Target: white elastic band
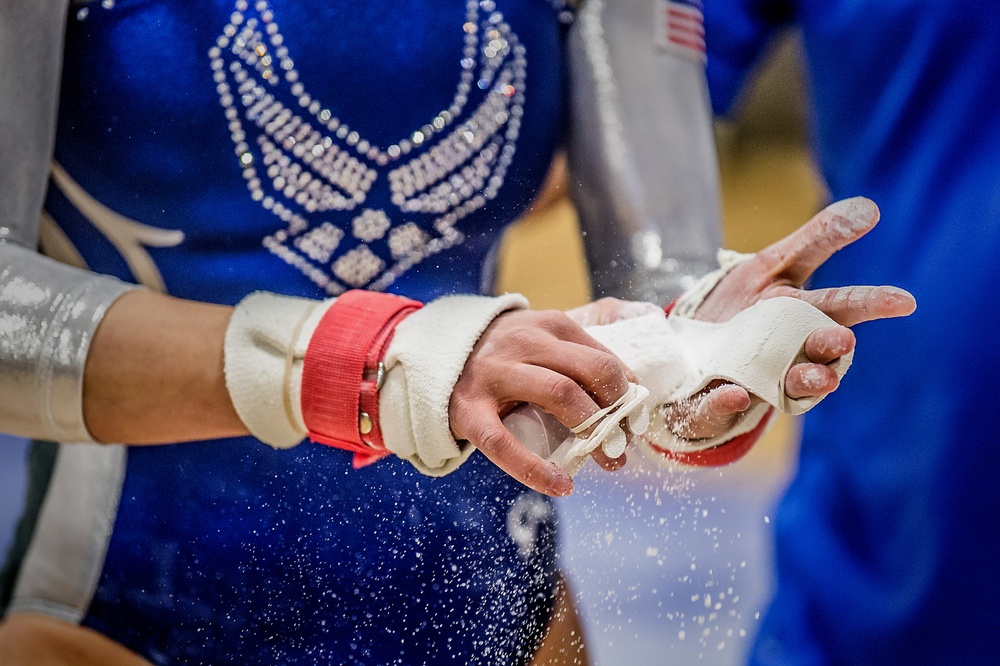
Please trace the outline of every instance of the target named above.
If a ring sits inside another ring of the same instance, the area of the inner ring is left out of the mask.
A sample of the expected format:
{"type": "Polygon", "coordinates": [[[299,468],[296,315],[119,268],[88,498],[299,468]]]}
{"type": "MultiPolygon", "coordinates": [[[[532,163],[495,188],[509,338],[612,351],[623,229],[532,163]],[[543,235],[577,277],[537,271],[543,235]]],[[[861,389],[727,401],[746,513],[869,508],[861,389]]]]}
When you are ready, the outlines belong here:
{"type": "Polygon", "coordinates": [[[318,322],[333,301],[321,302],[257,291],[243,299],[235,308],[225,335],[224,356],[226,385],[236,412],[254,437],[276,448],[289,448],[299,443],[306,435],[300,405],[302,361],[308,341],[318,322]]]}
{"type": "Polygon", "coordinates": [[[575,427],[570,429],[573,434],[578,435],[586,431],[604,417],[618,408],[627,401],[634,395],[634,384],[630,384],[628,389],[615,403],[605,408],[600,409],[581,423],[575,427]]]}

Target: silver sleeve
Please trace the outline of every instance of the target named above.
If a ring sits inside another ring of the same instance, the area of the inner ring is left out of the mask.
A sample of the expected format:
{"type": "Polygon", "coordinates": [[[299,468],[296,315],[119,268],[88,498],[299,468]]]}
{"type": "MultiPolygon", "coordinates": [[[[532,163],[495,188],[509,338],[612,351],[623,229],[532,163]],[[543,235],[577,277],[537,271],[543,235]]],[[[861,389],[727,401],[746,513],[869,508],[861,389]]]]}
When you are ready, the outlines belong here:
{"type": "Polygon", "coordinates": [[[111,278],[61,264],[35,252],[38,228],[53,146],[67,0],[3,0],[0,4],[0,120],[0,158],[4,159],[0,176],[0,430],[11,434],[62,441],[91,441],[82,414],[83,371],[92,336],[110,304],[132,286],[111,278]]]}
{"type": "Polygon", "coordinates": [[[709,99],[703,60],[667,51],[657,41],[654,30],[663,23],[663,0],[586,0],[568,37],[571,117],[568,148],[571,176],[571,194],[578,210],[595,295],[667,303],[691,286],[698,277],[716,267],[715,254],[721,243],[719,179],[709,99]]]}

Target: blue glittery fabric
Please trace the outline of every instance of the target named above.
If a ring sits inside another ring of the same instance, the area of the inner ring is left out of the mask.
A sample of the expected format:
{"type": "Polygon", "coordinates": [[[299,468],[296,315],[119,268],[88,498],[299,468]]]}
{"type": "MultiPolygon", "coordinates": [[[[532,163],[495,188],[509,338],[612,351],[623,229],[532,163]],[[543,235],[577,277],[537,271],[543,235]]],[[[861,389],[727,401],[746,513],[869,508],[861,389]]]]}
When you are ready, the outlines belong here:
{"type": "MultiPolygon", "coordinates": [[[[563,132],[562,11],[550,0],[391,2],[121,0],[73,7],[68,33],[53,180],[45,209],[91,269],[156,286],[178,297],[232,304],[255,289],[319,298],[350,288],[379,288],[424,300],[490,289],[493,253],[504,227],[521,213],[538,189],[563,132]]],[[[156,663],[506,664],[526,661],[548,620],[554,581],[554,521],[550,502],[509,479],[478,454],[456,473],[441,479],[423,477],[397,459],[353,471],[348,453],[308,443],[280,453],[249,439],[130,449],[120,506],[97,592],[83,622],[156,663]]]]}

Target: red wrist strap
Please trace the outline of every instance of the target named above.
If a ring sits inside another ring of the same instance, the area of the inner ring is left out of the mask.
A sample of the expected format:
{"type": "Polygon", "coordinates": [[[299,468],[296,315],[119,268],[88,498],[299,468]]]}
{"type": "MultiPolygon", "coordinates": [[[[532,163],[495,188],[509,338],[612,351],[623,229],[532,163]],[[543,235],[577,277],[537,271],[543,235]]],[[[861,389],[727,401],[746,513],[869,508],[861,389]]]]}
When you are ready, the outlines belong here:
{"type": "Polygon", "coordinates": [[[378,392],[384,370],[381,363],[396,326],[407,316],[423,306],[420,302],[393,295],[353,289],[338,297],[321,319],[308,345],[303,362],[302,393],[301,404],[303,417],[310,440],[356,453],[353,462],[355,468],[369,464],[390,454],[385,447],[379,426],[378,411],[378,392]]]}
{"type": "Polygon", "coordinates": [[[766,429],[774,414],[773,406],[767,412],[756,427],[752,430],[714,447],[700,451],[690,452],[683,452],[673,451],[659,446],[648,438],[642,437],[652,450],[666,458],[687,466],[704,467],[716,467],[728,465],[744,457],[761,437],[766,429]]]}

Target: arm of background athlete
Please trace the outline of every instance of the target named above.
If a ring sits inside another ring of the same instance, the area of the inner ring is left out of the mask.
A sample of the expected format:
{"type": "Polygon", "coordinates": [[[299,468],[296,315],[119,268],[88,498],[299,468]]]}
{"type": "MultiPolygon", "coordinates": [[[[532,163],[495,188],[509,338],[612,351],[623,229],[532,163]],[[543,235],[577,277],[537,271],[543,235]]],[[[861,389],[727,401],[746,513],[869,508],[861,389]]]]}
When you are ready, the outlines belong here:
{"type": "Polygon", "coordinates": [[[570,33],[568,48],[571,73],[570,191],[579,213],[595,297],[608,296],[667,304],[699,278],[716,267],[715,254],[721,242],[719,179],[703,61],[693,52],[691,57],[667,51],[657,43],[654,22],[666,19],[661,0],[586,0],[570,33]]]}
{"type": "Polygon", "coordinates": [[[0,110],[0,152],[5,162],[0,176],[0,309],[3,324],[0,328],[0,421],[5,432],[70,441],[88,439],[81,408],[82,377],[89,343],[108,306],[129,287],[115,280],[86,274],[42,257],[35,252],[39,219],[53,145],[63,39],[68,0],[8,0],[0,4],[0,89],[5,90],[0,110]]]}

